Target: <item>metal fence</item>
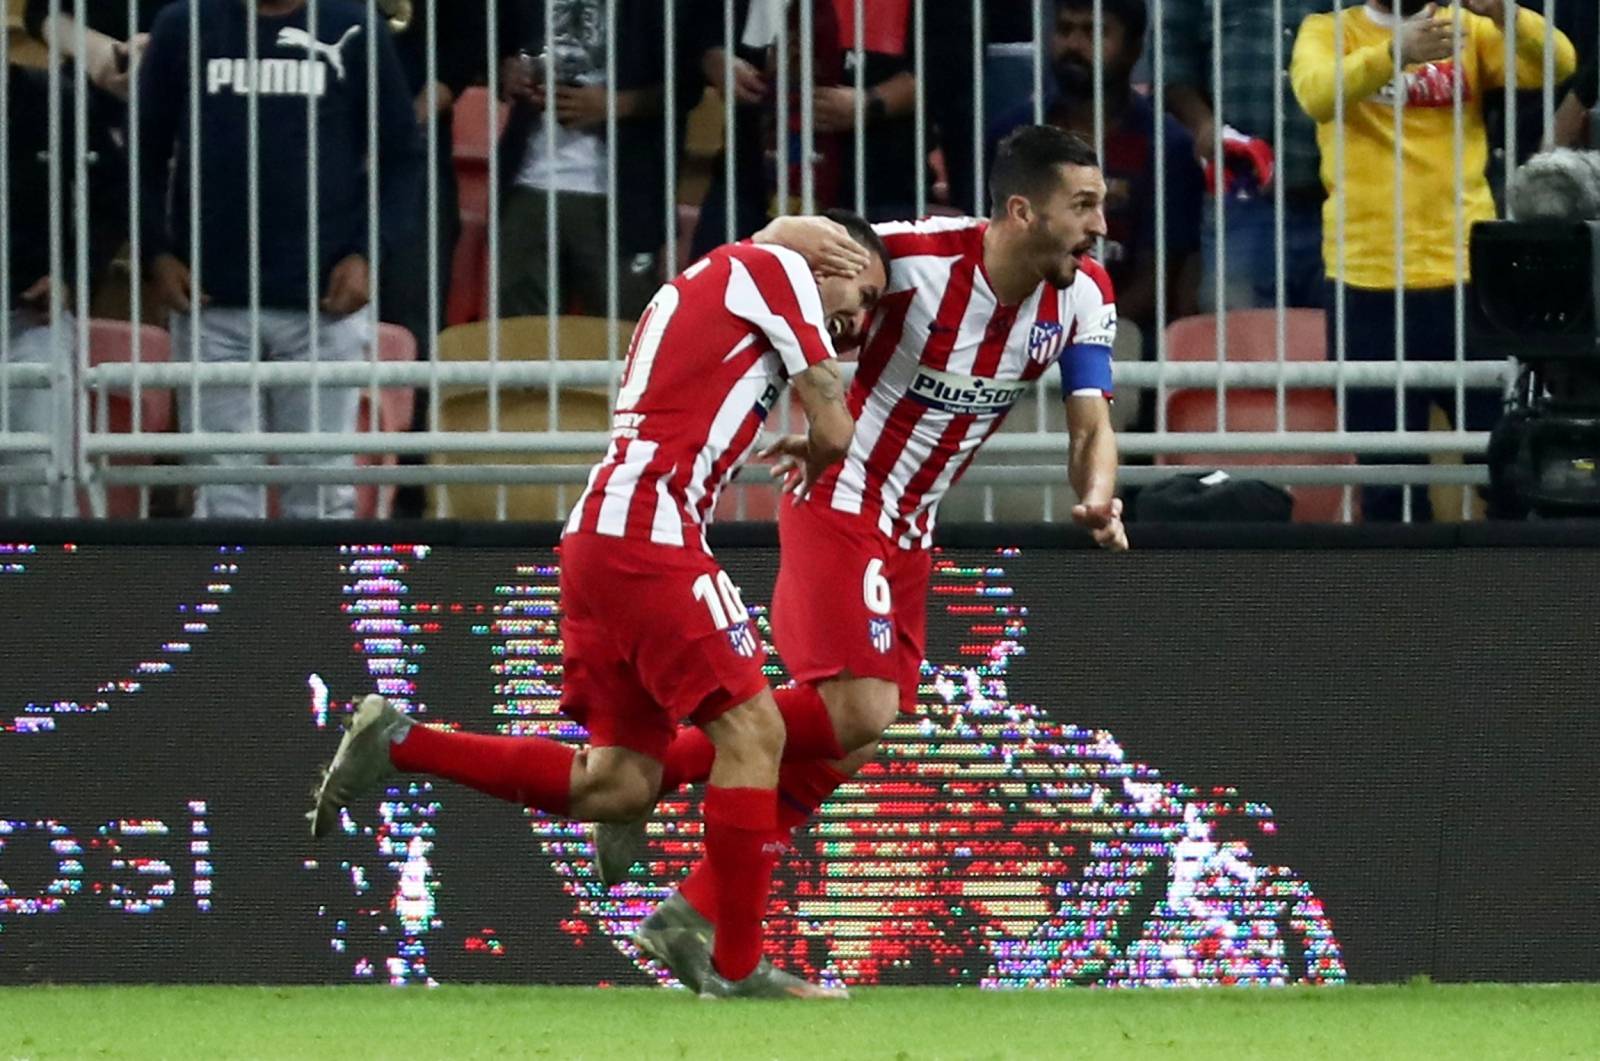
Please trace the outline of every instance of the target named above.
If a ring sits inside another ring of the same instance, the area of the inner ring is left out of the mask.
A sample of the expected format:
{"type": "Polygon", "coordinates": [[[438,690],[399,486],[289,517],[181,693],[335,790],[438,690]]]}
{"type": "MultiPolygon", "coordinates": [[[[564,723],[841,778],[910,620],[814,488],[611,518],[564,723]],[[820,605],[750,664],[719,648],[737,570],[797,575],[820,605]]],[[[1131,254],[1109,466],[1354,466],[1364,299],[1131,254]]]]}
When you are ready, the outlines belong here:
{"type": "MultiPolygon", "coordinates": [[[[1335,496],[1326,518],[1358,518],[1359,484],[1482,485],[1486,425],[1468,423],[1470,396],[1504,390],[1509,366],[1466,358],[1466,243],[1477,186],[1488,177],[1498,194],[1528,151],[1555,142],[1573,52],[1600,54],[1600,27],[1580,6],[1571,40],[1547,2],[1536,47],[1517,35],[1530,15],[1508,18],[1498,59],[1477,16],[1444,10],[1455,77],[1438,63],[1364,98],[1334,90],[1317,163],[1330,185],[1327,304],[1296,306],[1292,274],[1298,193],[1280,174],[1302,110],[1291,80],[1303,12],[1331,23],[1331,83],[1345,86],[1375,59],[1354,51],[1383,21],[1354,6],[1329,19],[1327,3],[1151,0],[1141,61],[1131,64],[1125,1],[775,0],[535,0],[462,14],[459,0],[322,0],[265,4],[260,18],[227,17],[236,0],[199,0],[159,16],[146,49],[153,4],[130,1],[111,27],[92,0],[52,0],[41,23],[13,0],[0,55],[44,70],[45,113],[20,107],[0,85],[0,239],[0,471],[8,514],[147,514],[173,491],[247,485],[250,506],[302,515],[387,514],[394,484],[427,484],[434,515],[561,516],[608,439],[605,417],[627,346],[625,287],[674,274],[702,225],[721,221],[720,240],[749,235],[748,199],[778,214],[841,204],[870,215],[985,210],[984,159],[1001,110],[1020,107],[1034,122],[1090,116],[1089,130],[1140,224],[1149,216],[1153,309],[1143,328],[1125,314],[1116,370],[1125,484],[1147,484],[1199,462],[1335,496]],[[349,225],[321,201],[337,178],[318,149],[331,143],[365,161],[361,181],[370,300],[351,316],[325,312],[328,224],[349,225]],[[1454,222],[1424,238],[1450,248],[1448,350],[1416,348],[1416,303],[1441,291],[1406,281],[1421,195],[1439,195],[1441,179],[1454,222]],[[169,314],[144,282],[151,209],[169,209],[195,294],[243,261],[243,297],[169,314]],[[1205,195],[1205,259],[1172,239],[1173,161],[1169,140],[1200,133],[1192,153],[1222,160],[1221,193],[1205,195]],[[1348,235],[1388,203],[1394,282],[1363,286],[1348,280],[1348,235]],[[168,179],[190,193],[153,201],[146,184],[170,159],[149,157],[157,79],[182,86],[168,179]],[[1267,295],[1237,296],[1239,216],[1250,210],[1265,236],[1267,295]],[[1260,70],[1231,56],[1259,54],[1270,85],[1269,126],[1234,130],[1229,82],[1261,82],[1260,70]],[[506,266],[542,279],[548,322],[504,321],[506,266]],[[263,300],[285,243],[305,247],[303,309],[263,300]],[[48,287],[15,274],[21,222],[48,216],[48,287]],[[1279,179],[1228,185],[1238,136],[1275,148],[1279,179]],[[381,124],[400,90],[422,123],[413,157],[398,159],[381,124]],[[263,225],[263,203],[303,179],[303,234],[263,225]],[[1370,387],[1393,395],[1392,430],[1353,425],[1349,395],[1370,387]],[[1393,356],[1371,358],[1363,343],[1374,289],[1392,306],[1393,356]],[[1173,82],[1173,36],[1211,43],[1196,84],[1173,82]],[[653,254],[630,254],[641,195],[654,196],[663,235],[653,254]],[[910,181],[872,168],[876,143],[909,136],[910,181]],[[244,214],[238,255],[208,256],[208,226],[244,214]],[[1520,63],[1537,102],[1537,137],[1519,128],[1518,78],[1491,75],[1520,63]],[[1087,88],[1063,64],[1079,18],[1091,23],[1087,88]],[[388,239],[405,208],[393,174],[408,165],[420,175],[409,234],[388,239]],[[1449,430],[1420,428],[1410,410],[1419,389],[1437,393],[1449,430]],[[1207,125],[1161,119],[1178,99],[1210,101],[1207,125]],[[113,91],[119,38],[134,42],[126,104],[113,91]],[[1375,163],[1378,96],[1393,113],[1387,166],[1375,163]],[[505,204],[514,188],[544,201],[508,230],[505,204]],[[286,110],[305,100],[298,150],[281,151],[286,110]],[[477,72],[452,87],[440,65],[470,52],[477,72]],[[910,203],[881,204],[873,189],[891,179],[910,187],[910,203]],[[47,146],[34,159],[13,157],[32,123],[47,146]],[[1266,47],[1233,38],[1254,19],[1271,26],[1266,47]],[[1449,108],[1444,170],[1430,120],[1449,108]],[[207,188],[205,174],[230,168],[243,187],[207,188]],[[418,277],[412,294],[389,296],[394,270],[418,277]],[[110,182],[125,209],[106,212],[93,190],[110,182]],[[106,242],[124,245],[106,270],[91,261],[106,242]],[[648,168],[662,179],[646,192],[633,177],[648,168]],[[410,33],[408,69],[390,49],[410,33]],[[1147,131],[1145,165],[1126,155],[1147,131]],[[1244,353],[1245,331],[1266,337],[1244,353]]],[[[1059,387],[1050,379],[1012,415],[945,507],[948,517],[1059,519],[1070,505],[1059,387]]],[[[758,483],[731,491],[726,515],[761,517],[771,493],[758,483]]],[[[1404,68],[1400,34],[1391,34],[1392,64],[1404,68]]],[[[1473,491],[1459,489],[1460,515],[1471,514],[1473,491]]]]}

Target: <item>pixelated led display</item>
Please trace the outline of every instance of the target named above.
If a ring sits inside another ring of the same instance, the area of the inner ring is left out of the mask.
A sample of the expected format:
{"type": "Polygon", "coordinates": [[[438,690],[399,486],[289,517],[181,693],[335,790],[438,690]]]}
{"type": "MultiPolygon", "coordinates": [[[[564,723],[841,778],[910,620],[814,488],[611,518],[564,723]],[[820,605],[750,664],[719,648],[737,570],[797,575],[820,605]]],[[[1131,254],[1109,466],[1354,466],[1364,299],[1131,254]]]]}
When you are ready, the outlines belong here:
{"type": "MultiPolygon", "coordinates": [[[[557,557],[553,550],[364,543],[339,546],[65,546],[0,543],[0,592],[16,603],[0,619],[10,665],[0,677],[0,983],[36,980],[671,983],[631,946],[630,931],[699,853],[698,789],[667,798],[650,824],[650,857],[631,882],[607,893],[593,877],[586,830],[419,777],[351,810],[335,838],[313,845],[302,820],[316,765],[332,754],[341,718],[371,689],[428,723],[582,743],[584,731],[557,711],[562,680],[557,557]]],[[[1221,594],[1200,557],[1154,556],[1113,569],[1095,554],[993,548],[945,550],[936,558],[918,710],[892,727],[877,759],[798,835],[771,898],[769,953],[806,976],[844,984],[966,984],[986,987],[1331,984],[1429,971],[1446,916],[1461,935],[1494,927],[1443,908],[1453,889],[1495,884],[1439,838],[1472,825],[1450,795],[1472,780],[1437,715],[1379,703],[1340,680],[1408,657],[1442,683],[1459,679],[1444,660],[1407,650],[1374,612],[1352,605],[1373,627],[1291,668],[1270,644],[1301,621],[1264,587],[1221,594]]],[[[776,551],[740,548],[722,556],[750,602],[769,596],[776,551]]],[[[1585,733],[1541,730],[1535,711],[1500,748],[1507,757],[1583,742],[1585,733]]],[[[773,649],[766,610],[753,604],[758,631],[773,649]]],[[[1365,585],[1372,553],[1346,585],[1365,585]]],[[[1529,979],[1561,978],[1531,963],[1529,979]]]]}

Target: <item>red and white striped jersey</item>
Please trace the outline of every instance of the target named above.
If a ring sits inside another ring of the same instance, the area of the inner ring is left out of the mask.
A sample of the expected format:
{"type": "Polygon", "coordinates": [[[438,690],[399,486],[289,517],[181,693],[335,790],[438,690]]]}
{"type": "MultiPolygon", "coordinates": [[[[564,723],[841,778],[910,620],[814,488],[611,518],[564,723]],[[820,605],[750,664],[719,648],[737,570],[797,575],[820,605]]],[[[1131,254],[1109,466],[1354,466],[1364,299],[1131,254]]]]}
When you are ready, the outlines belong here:
{"type": "Polygon", "coordinates": [[[893,258],[889,281],[847,398],[857,425],[847,459],[820,477],[809,501],[874,520],[882,532],[905,548],[930,546],[937,506],[985,440],[997,430],[1009,410],[1053,364],[1060,363],[1067,394],[1109,394],[1116,313],[1110,279],[1100,263],[1084,258],[1071,285],[1063,290],[1044,283],[1018,305],[1001,305],[989,285],[983,262],[984,219],[940,217],[876,225],[893,258]]]}
{"type": "Polygon", "coordinates": [[[737,244],[720,247],[658,290],[636,326],[614,412],[611,441],[605,457],[595,466],[566,526],[566,533],[588,532],[673,546],[705,548],[703,527],[709,521],[722,489],[750,454],[765,418],[792,376],[835,356],[815,280],[801,255],[781,247],[737,244]]]}

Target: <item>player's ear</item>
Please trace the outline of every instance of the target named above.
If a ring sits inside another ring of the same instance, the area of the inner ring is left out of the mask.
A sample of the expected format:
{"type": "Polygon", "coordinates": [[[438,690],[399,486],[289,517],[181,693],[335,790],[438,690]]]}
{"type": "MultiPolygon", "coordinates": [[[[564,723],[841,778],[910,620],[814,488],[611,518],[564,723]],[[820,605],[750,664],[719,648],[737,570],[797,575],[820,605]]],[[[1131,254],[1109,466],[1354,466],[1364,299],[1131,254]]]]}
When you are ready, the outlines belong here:
{"type": "Polygon", "coordinates": [[[1012,220],[1024,225],[1030,224],[1032,219],[1032,211],[1031,202],[1023,195],[1011,195],[1007,201],[1007,214],[1012,220]]]}

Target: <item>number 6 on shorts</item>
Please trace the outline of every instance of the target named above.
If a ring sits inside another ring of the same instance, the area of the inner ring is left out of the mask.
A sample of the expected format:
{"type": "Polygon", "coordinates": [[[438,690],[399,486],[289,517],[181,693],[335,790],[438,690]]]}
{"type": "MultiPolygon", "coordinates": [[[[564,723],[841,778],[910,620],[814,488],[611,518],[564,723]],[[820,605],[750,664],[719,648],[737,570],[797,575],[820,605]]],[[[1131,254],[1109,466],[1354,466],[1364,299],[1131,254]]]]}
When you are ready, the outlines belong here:
{"type": "Polygon", "coordinates": [[[883,563],[882,559],[874,558],[867,564],[863,577],[863,600],[868,610],[877,615],[889,615],[892,610],[892,598],[890,585],[882,573],[883,563]]]}

